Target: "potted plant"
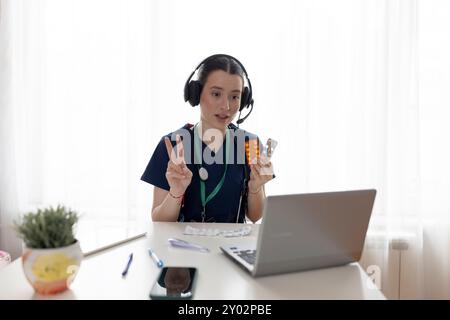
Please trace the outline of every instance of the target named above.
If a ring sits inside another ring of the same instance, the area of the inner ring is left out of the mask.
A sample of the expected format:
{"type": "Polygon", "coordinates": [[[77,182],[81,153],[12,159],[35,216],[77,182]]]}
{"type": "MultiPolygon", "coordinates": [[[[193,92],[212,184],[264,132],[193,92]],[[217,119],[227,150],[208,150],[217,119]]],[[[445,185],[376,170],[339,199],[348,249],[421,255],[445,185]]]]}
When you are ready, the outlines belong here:
{"type": "Polygon", "coordinates": [[[52,294],[61,292],[67,289],[73,280],[80,265],[83,256],[79,242],[74,235],[74,226],[77,222],[79,217],[78,213],[59,205],[56,208],[50,207],[25,214],[19,223],[15,222],[15,228],[19,236],[24,242],[24,249],[22,257],[22,262],[25,275],[27,279],[36,291],[41,294],[52,294]]]}

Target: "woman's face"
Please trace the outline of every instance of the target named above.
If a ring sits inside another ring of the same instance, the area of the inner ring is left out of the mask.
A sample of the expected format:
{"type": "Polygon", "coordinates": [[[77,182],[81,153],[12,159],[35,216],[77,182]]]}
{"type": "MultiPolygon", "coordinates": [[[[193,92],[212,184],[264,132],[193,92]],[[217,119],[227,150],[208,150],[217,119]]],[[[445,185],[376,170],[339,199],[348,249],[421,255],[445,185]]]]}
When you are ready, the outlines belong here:
{"type": "Polygon", "coordinates": [[[209,128],[214,128],[223,131],[232,121],[238,112],[241,101],[241,97],[243,84],[242,78],[238,75],[233,75],[221,70],[215,70],[209,74],[203,88],[200,98],[201,118],[203,125],[205,125],[209,128]]]}

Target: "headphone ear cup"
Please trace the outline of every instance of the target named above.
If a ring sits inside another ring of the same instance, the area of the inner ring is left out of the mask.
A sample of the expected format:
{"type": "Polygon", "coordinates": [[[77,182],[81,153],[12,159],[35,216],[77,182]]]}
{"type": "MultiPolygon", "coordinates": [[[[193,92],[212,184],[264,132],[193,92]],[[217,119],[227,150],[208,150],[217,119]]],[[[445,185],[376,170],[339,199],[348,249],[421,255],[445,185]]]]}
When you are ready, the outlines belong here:
{"type": "Polygon", "coordinates": [[[195,80],[192,80],[186,85],[185,90],[185,101],[189,101],[192,107],[193,107],[199,104],[200,102],[201,85],[199,81],[195,80]]]}
{"type": "Polygon", "coordinates": [[[188,83],[187,81],[184,87],[184,101],[186,102],[190,100],[189,90],[189,86],[190,82],[189,80],[188,83]]]}
{"type": "Polygon", "coordinates": [[[243,94],[242,92],[241,99],[241,103],[239,111],[240,111],[245,107],[249,105],[249,102],[251,98],[250,96],[250,92],[248,87],[244,87],[243,94]]]}

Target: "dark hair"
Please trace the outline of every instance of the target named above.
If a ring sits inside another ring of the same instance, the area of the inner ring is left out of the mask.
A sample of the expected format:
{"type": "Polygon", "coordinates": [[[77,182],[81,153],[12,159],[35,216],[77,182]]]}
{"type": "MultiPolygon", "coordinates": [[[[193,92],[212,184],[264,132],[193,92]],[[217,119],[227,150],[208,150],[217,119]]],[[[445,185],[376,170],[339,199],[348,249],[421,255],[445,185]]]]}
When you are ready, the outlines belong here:
{"type": "Polygon", "coordinates": [[[210,73],[217,70],[222,70],[230,74],[234,75],[238,75],[241,77],[244,87],[244,73],[240,65],[233,59],[229,57],[225,56],[218,56],[207,60],[200,68],[198,72],[198,79],[202,87],[203,87],[210,73]]]}

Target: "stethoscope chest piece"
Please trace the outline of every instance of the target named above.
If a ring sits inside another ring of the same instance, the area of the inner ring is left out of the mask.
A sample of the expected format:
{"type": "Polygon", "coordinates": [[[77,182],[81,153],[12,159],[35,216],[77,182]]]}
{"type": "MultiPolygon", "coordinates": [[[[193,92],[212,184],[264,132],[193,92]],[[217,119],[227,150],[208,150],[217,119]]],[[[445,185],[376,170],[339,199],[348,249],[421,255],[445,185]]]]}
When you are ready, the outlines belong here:
{"type": "Polygon", "coordinates": [[[208,172],[204,167],[200,167],[199,172],[200,179],[203,181],[206,181],[208,178],[208,172]]]}

